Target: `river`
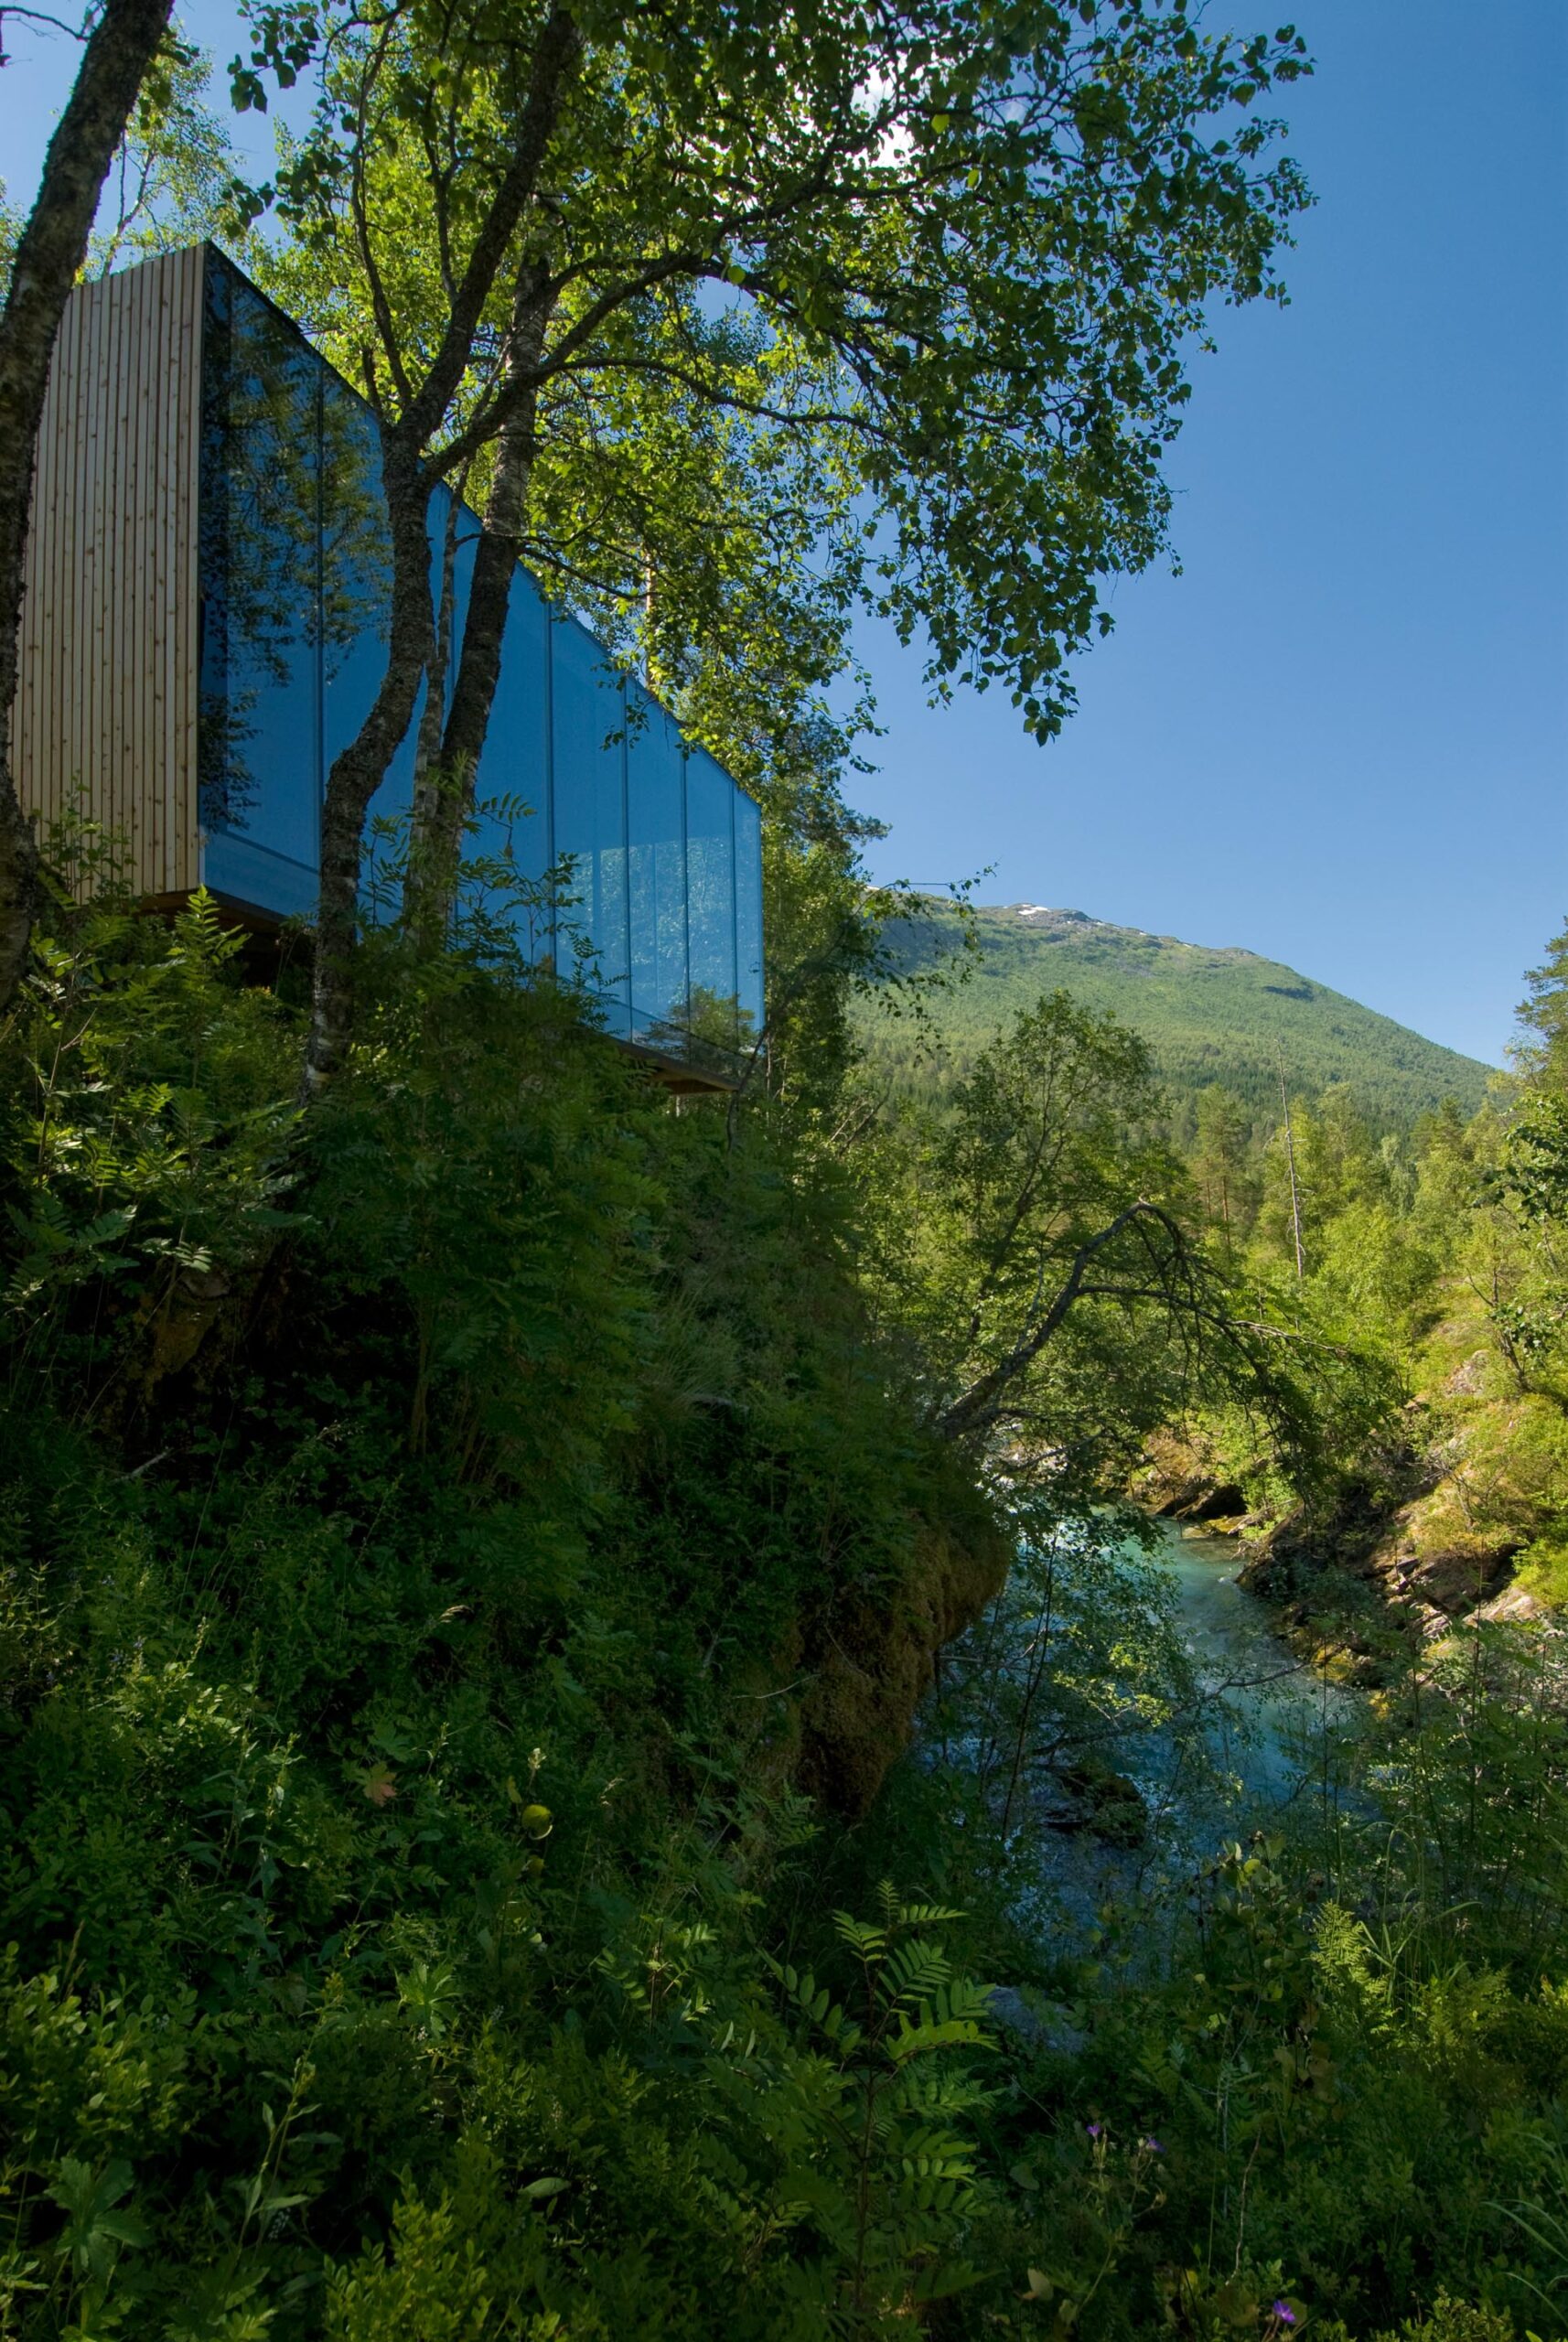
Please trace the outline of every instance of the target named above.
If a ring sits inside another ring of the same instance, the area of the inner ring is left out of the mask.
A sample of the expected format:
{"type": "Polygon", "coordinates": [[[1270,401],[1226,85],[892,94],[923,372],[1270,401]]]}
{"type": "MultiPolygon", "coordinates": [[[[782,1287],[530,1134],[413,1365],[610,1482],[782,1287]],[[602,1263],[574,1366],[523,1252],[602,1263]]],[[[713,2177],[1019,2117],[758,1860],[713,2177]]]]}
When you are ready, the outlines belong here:
{"type": "Polygon", "coordinates": [[[1194,1681],[1197,1735],[1166,1729],[1130,1732],[1109,1746],[1110,1761],[1138,1790],[1150,1822],[1141,1844],[1109,1844],[1090,1827],[1030,1832],[1038,1852],[1032,1900],[1055,1931],[1077,1936],[1104,1904],[1166,1877],[1187,1876],[1229,1839],[1265,1831],[1308,1799],[1331,1804],[1340,1797],[1341,1751],[1359,1715],[1361,1695],[1329,1681],[1297,1657],[1277,1630],[1268,1605],[1237,1583],[1242,1556],[1236,1541],[1159,1522],[1161,1545],[1155,1561],[1174,1597],[1172,1624],[1186,1651],[1194,1681]]]}
{"type": "Polygon", "coordinates": [[[1205,1735],[1219,1765],[1234,1778],[1243,1801],[1264,1816],[1321,1783],[1326,1755],[1332,1781],[1335,1744],[1356,1718],[1359,1696],[1307,1667],[1277,1632],[1267,1605],[1238,1583],[1241,1556],[1235,1540],[1183,1531],[1177,1523],[1160,1523],[1166,1547],[1162,1561],[1175,1576],[1179,1629],[1201,1684],[1213,1697],[1213,1708],[1205,1718],[1205,1735]]]}

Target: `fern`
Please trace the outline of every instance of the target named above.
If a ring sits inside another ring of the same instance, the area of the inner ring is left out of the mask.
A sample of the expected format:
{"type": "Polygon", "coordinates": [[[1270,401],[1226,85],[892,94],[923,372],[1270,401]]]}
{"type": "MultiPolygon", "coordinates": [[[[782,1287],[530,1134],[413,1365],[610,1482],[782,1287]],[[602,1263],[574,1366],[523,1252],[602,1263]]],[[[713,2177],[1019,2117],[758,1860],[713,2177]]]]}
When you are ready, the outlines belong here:
{"type": "Polygon", "coordinates": [[[904,1904],[884,1885],[877,1922],[836,1911],[834,1935],[858,1973],[854,2011],[810,1971],[770,1960],[767,1964],[789,2009],[806,2030],[806,2043],[785,2057],[767,2083],[768,2129],[786,2149],[777,2189],[793,2224],[810,2230],[832,2282],[817,2295],[829,2330],[854,2334],[906,2329],[908,2304],[936,2301],[978,2281],[960,2249],[976,2202],[977,2154],[972,2122],[991,2100],[969,2070],[972,2055],[995,2046],[985,2022],[986,1989],[954,1975],[943,1948],[924,1929],[961,1916],[942,1907],[904,1904]]]}

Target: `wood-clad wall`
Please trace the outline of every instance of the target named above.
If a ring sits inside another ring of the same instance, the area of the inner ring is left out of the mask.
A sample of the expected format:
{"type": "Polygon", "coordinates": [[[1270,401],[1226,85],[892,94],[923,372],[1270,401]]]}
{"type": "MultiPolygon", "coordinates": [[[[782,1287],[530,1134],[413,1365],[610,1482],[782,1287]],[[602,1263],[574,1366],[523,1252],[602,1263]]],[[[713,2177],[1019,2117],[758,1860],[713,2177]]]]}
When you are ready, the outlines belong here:
{"type": "Polygon", "coordinates": [[[197,885],[198,535],[203,250],[195,248],[156,259],[73,292],[62,318],[40,431],[20,638],[20,676],[14,736],[19,798],[46,827],[83,792],[88,811],[128,840],[133,883],[148,897],[184,891],[197,885]]]}

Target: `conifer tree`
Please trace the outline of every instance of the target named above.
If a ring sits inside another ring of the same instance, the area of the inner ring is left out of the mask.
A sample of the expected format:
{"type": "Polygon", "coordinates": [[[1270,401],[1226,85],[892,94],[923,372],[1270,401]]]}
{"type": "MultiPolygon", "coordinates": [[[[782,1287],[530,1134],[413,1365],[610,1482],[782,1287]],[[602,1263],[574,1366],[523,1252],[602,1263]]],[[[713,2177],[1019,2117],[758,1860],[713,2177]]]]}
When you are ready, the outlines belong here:
{"type": "Polygon", "coordinates": [[[1526,972],[1530,994],[1518,1010],[1520,1019],[1540,1037],[1537,1045],[1540,1075],[1555,1088],[1568,1088],[1568,926],[1552,940],[1542,964],[1526,972]]]}
{"type": "Polygon", "coordinates": [[[1206,1216],[1223,1230],[1228,1250],[1244,1230],[1252,1199],[1246,1166],[1247,1124],[1243,1101],[1218,1082],[1200,1091],[1197,1102],[1197,1134],[1192,1167],[1206,1216]]]}

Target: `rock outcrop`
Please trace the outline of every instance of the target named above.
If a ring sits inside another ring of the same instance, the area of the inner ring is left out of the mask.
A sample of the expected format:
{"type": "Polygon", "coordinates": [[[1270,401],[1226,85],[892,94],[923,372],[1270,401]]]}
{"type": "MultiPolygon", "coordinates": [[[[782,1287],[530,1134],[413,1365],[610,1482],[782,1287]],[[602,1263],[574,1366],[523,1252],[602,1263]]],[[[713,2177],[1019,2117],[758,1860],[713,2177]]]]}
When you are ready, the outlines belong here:
{"type": "Polygon", "coordinates": [[[1349,1679],[1374,1685],[1404,1665],[1412,1651],[1446,1637],[1466,1621],[1521,1624],[1544,1614],[1535,1587],[1514,1583],[1515,1568],[1561,1509],[1563,1456],[1568,1445],[1560,1411],[1549,1398],[1521,1390],[1494,1348],[1465,1342],[1455,1324],[1442,1380],[1403,1411],[1400,1436],[1372,1459],[1364,1474],[1343,1480],[1332,1503],[1273,1517],[1248,1512],[1233,1472],[1202,1434],[1156,1439],[1132,1492],[1148,1509],[1170,1519],[1205,1523],[1240,1534],[1243,1582],[1277,1606],[1283,1630],[1304,1655],[1349,1679]]]}
{"type": "Polygon", "coordinates": [[[901,1590],[846,1606],[807,1628],[799,1644],[799,1668],[807,1680],[799,1700],[799,1783],[837,1812],[851,1820],[867,1811],[891,1764],[909,1745],[918,1706],[932,1683],[937,1653],[973,1622],[1004,1585],[1012,1556],[1011,1540],[993,1522],[977,1518],[961,1525],[921,1525],[913,1531],[908,1576],[901,1590]]]}

